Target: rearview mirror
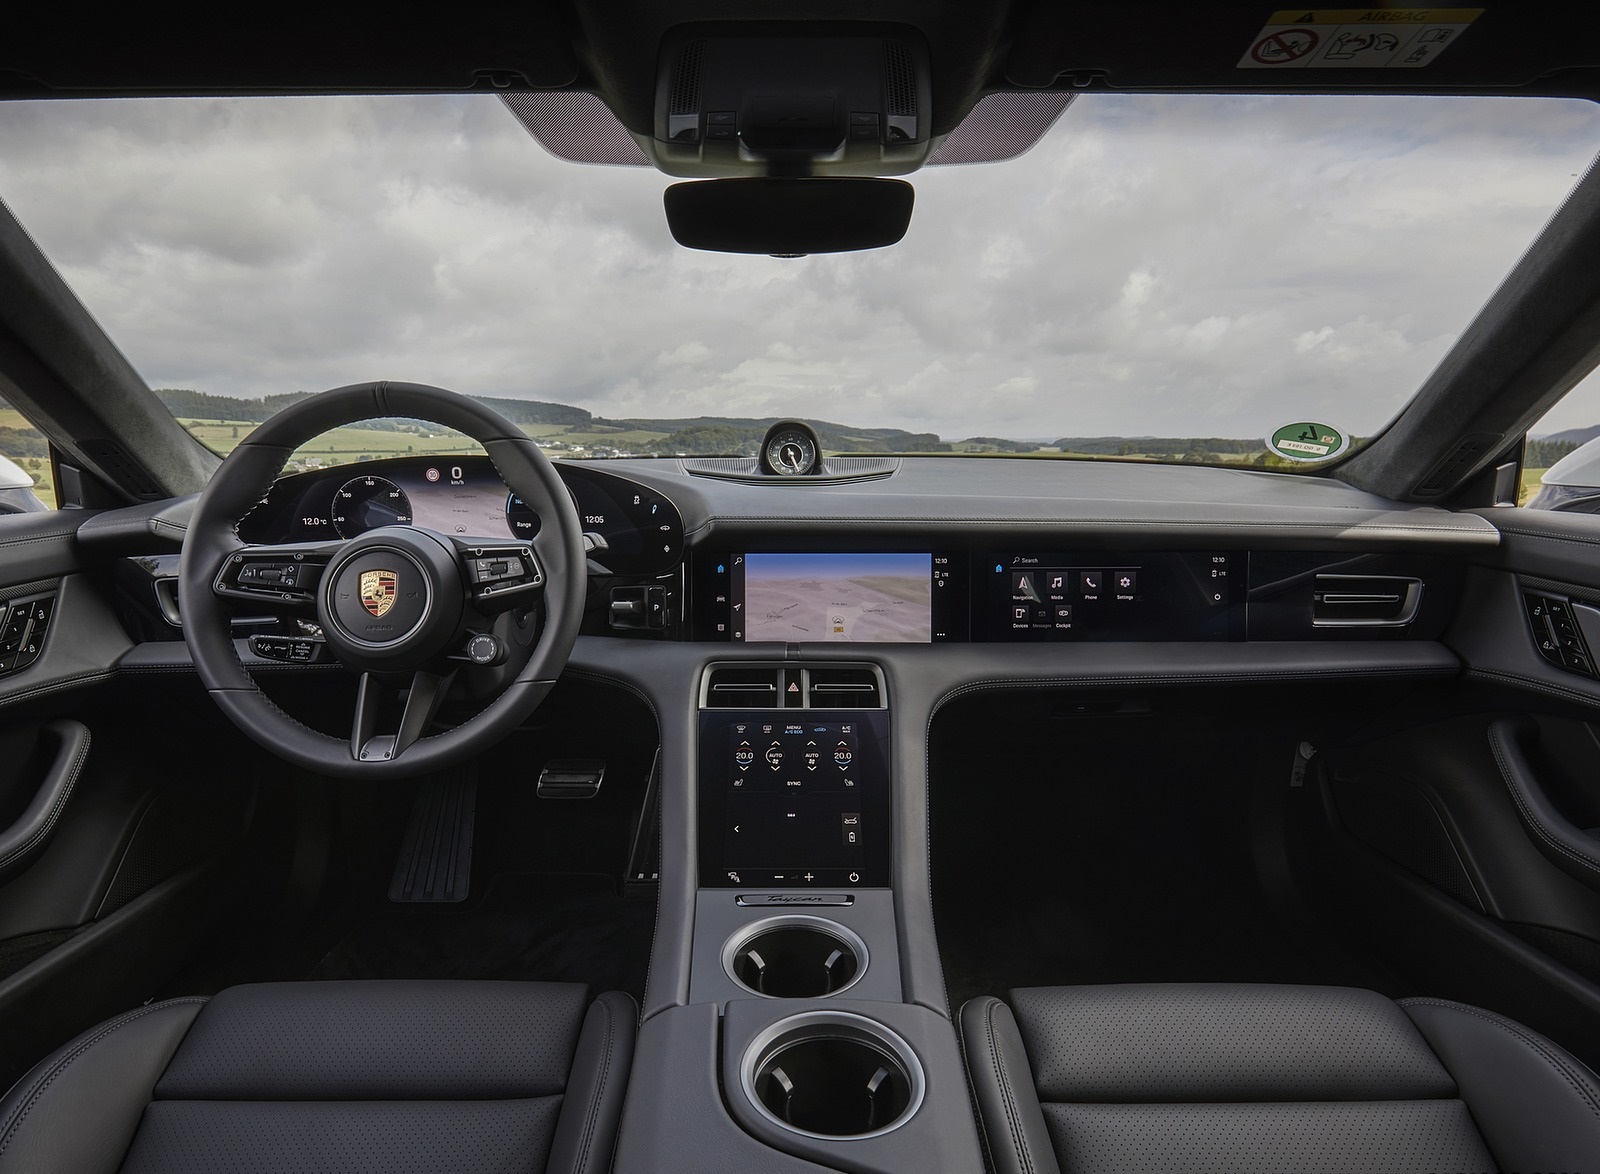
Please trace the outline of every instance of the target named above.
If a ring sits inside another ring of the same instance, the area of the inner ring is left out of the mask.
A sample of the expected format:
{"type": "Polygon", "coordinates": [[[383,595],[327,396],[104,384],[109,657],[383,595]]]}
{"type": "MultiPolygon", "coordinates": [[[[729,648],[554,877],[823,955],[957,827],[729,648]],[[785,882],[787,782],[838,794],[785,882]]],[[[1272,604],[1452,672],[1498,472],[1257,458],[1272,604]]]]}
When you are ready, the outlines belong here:
{"type": "Polygon", "coordinates": [[[748,254],[797,255],[851,251],[885,247],[900,242],[908,228],[915,190],[904,181],[876,178],[761,178],[719,179],[675,184],[665,189],[664,202],[669,227],[677,243],[693,249],[748,254]]]}

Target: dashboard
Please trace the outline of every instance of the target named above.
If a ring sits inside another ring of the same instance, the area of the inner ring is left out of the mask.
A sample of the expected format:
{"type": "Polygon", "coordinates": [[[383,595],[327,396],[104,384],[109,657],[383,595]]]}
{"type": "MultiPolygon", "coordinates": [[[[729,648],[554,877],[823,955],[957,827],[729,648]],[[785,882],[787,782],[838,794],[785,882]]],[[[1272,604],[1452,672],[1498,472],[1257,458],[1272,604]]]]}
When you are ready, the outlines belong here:
{"type": "MultiPolygon", "coordinates": [[[[590,540],[592,592],[583,630],[589,634],[732,644],[1040,644],[1438,638],[1453,609],[1461,572],[1450,548],[1493,540],[1494,530],[1439,510],[1400,509],[1333,482],[1216,469],[933,459],[882,463],[883,473],[798,484],[731,472],[726,462],[677,460],[555,463],[590,540]],[[1167,483],[1171,497],[1136,501],[1167,483]],[[1186,514],[1189,502],[1206,502],[1201,517],[1186,514]],[[1306,508],[1284,511],[1298,497],[1306,508]]],[[[410,524],[461,537],[528,539],[540,532],[542,519],[508,489],[486,456],[407,457],[284,475],[238,525],[239,537],[254,544],[338,540],[384,525],[410,524]]]]}

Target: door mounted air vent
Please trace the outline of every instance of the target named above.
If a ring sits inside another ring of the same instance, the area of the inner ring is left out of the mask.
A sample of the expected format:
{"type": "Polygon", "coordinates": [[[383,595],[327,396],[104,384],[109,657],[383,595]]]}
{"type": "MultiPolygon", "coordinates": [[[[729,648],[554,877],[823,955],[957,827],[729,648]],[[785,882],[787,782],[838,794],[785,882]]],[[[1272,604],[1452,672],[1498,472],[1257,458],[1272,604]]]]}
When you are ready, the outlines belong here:
{"type": "Polygon", "coordinates": [[[1323,574],[1316,576],[1313,599],[1313,625],[1317,627],[1400,627],[1410,623],[1416,616],[1423,594],[1423,582],[1415,577],[1323,574]]]}

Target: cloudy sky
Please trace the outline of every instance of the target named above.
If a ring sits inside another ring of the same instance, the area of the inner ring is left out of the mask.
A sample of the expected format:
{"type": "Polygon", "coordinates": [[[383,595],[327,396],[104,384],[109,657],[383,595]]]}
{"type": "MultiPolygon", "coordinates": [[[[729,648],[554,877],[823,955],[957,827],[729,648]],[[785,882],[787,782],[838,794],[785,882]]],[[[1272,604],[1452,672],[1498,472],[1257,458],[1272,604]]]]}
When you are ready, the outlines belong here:
{"type": "MultiPolygon", "coordinates": [[[[901,246],[869,253],[791,260],[692,253],[671,242],[660,207],[665,177],[647,169],[582,167],[548,158],[493,96],[8,103],[0,112],[0,193],[150,384],[251,396],[385,378],[434,383],[467,392],[563,401],[609,416],[784,415],[965,435],[1259,435],[1303,418],[1371,434],[1417,387],[1590,164],[1600,143],[1597,107],[1552,100],[1082,96],[1035,151],[1015,162],[920,172],[913,226],[901,246]]],[[[1600,422],[1600,381],[1589,380],[1538,431],[1600,422]]]]}

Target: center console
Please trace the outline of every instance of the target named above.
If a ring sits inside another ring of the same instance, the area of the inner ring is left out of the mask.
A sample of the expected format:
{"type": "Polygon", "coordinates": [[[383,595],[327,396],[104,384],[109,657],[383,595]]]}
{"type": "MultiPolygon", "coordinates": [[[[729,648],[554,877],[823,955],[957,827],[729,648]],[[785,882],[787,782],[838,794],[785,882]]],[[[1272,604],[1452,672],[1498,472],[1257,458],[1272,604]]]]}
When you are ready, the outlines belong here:
{"type": "Polygon", "coordinates": [[[983,1168],[955,1031],[945,1014],[906,1000],[893,884],[895,793],[889,700],[883,675],[874,663],[806,661],[733,661],[708,665],[701,680],[695,763],[696,900],[687,1004],[647,1020],[639,1045],[686,1076],[668,1086],[630,1093],[630,1116],[615,1168],[624,1172],[653,1169],[661,1150],[650,1139],[694,1129],[708,1145],[753,1167],[779,1171],[850,1170],[862,1173],[983,1168]],[[710,1073],[683,1068],[706,1043],[708,1029],[717,1041],[710,1073]]]}
{"type": "Polygon", "coordinates": [[[842,662],[825,664],[731,662],[707,666],[700,691],[696,793],[699,886],[691,999],[834,995],[849,989],[855,997],[901,999],[891,882],[892,794],[889,712],[882,673],[872,664],[842,662]]]}

